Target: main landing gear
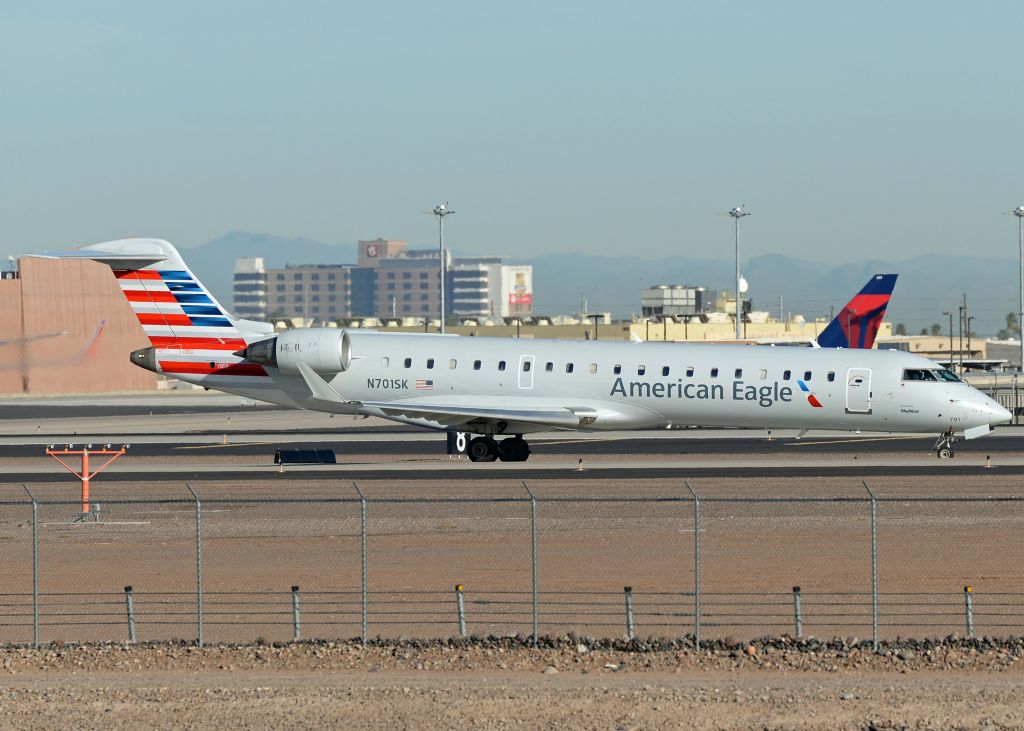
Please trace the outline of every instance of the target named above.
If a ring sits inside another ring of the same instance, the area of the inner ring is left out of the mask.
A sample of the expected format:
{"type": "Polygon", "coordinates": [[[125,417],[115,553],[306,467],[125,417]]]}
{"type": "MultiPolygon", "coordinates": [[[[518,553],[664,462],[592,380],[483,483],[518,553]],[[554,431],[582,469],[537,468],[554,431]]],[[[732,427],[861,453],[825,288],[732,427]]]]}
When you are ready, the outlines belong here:
{"type": "Polygon", "coordinates": [[[958,439],[951,430],[950,431],[940,434],[933,448],[936,452],[938,459],[951,459],[954,455],[953,445],[958,439]]]}
{"type": "Polygon", "coordinates": [[[522,462],[527,460],[530,454],[530,450],[528,444],[520,435],[514,437],[503,439],[500,443],[490,436],[478,436],[470,441],[467,450],[470,461],[475,462],[492,462],[498,459],[507,462],[522,462]]]}

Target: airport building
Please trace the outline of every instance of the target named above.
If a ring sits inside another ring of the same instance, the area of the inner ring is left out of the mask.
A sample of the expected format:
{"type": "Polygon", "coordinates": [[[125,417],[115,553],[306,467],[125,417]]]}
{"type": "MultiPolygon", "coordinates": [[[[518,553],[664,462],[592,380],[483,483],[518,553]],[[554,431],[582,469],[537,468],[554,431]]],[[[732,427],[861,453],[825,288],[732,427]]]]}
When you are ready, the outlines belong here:
{"type": "Polygon", "coordinates": [[[18,270],[6,273],[0,283],[0,394],[73,394],[147,391],[157,389],[157,376],[130,363],[129,354],[134,350],[148,346],[149,342],[118,283],[106,265],[91,261],[62,261],[25,257],[20,260],[18,270]]]}
{"type": "Polygon", "coordinates": [[[262,257],[246,257],[236,259],[234,272],[233,289],[233,301],[234,313],[239,317],[245,319],[262,320],[266,318],[268,313],[267,300],[267,274],[262,257]]]}
{"type": "Polygon", "coordinates": [[[673,285],[661,284],[643,290],[641,294],[641,309],[643,317],[680,316],[696,315],[713,311],[715,307],[716,293],[705,288],[687,285],[673,285]]]}
{"type": "MultiPolygon", "coordinates": [[[[361,317],[437,319],[440,309],[440,261],[437,249],[411,250],[406,241],[380,238],[358,242],[358,260],[356,265],[291,265],[278,269],[267,269],[260,257],[240,258],[235,261],[233,310],[241,317],[258,320],[291,319],[304,322],[330,322],[361,317]]],[[[530,317],[533,312],[532,267],[525,265],[504,265],[499,257],[452,258],[449,254],[446,284],[446,311],[458,317],[530,317]]]]}
{"type": "Polygon", "coordinates": [[[450,273],[451,313],[460,318],[527,318],[533,315],[532,265],[504,265],[500,257],[455,258],[450,273]]]}

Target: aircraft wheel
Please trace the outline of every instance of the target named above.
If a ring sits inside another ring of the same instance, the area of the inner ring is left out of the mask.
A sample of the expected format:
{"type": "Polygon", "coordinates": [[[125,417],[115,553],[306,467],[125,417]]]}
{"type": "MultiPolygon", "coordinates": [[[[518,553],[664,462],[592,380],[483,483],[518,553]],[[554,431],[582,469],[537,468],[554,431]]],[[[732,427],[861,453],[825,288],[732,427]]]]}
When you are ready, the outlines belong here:
{"type": "Polygon", "coordinates": [[[937,450],[937,457],[940,459],[949,459],[953,457],[954,453],[952,449],[948,447],[942,447],[937,450]]]}
{"type": "Polygon", "coordinates": [[[499,454],[498,444],[491,437],[481,436],[471,440],[468,446],[467,453],[471,462],[493,462],[498,458],[499,454]]]}
{"type": "Polygon", "coordinates": [[[502,461],[513,462],[519,462],[526,461],[530,454],[530,450],[526,441],[520,437],[504,439],[499,446],[499,456],[502,461]]]}

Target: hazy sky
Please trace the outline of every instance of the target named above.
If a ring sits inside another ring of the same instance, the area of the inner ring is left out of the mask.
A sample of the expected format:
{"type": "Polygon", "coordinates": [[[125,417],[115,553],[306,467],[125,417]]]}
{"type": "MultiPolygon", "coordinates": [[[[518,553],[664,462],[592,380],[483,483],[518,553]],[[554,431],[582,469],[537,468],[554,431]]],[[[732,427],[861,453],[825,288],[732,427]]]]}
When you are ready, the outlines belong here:
{"type": "Polygon", "coordinates": [[[744,221],[744,254],[781,253],[834,263],[877,257],[891,259],[931,252],[1016,256],[1016,222],[998,213],[1024,201],[1024,39],[1017,2],[904,2],[475,2],[56,2],[7,5],[0,27],[0,202],[2,254],[61,247],[133,234],[164,237],[183,246],[197,245],[234,228],[343,243],[378,236],[433,242],[435,222],[420,211],[446,198],[457,211],[445,228],[453,249],[527,257],[553,251],[732,258],[730,221],[717,212],[745,202],[754,215],[744,221]]]}

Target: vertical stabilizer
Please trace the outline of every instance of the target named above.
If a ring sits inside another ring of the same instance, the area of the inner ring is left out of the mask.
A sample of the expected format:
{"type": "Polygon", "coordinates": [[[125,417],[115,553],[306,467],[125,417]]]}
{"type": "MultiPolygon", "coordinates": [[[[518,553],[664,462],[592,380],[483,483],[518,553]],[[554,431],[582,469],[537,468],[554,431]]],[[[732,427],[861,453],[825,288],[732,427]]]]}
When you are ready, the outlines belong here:
{"type": "Polygon", "coordinates": [[[817,338],[818,346],[825,348],[850,348],[869,349],[873,347],[878,332],[897,280],[897,274],[876,274],[868,282],[861,291],[850,300],[817,338]]]}

